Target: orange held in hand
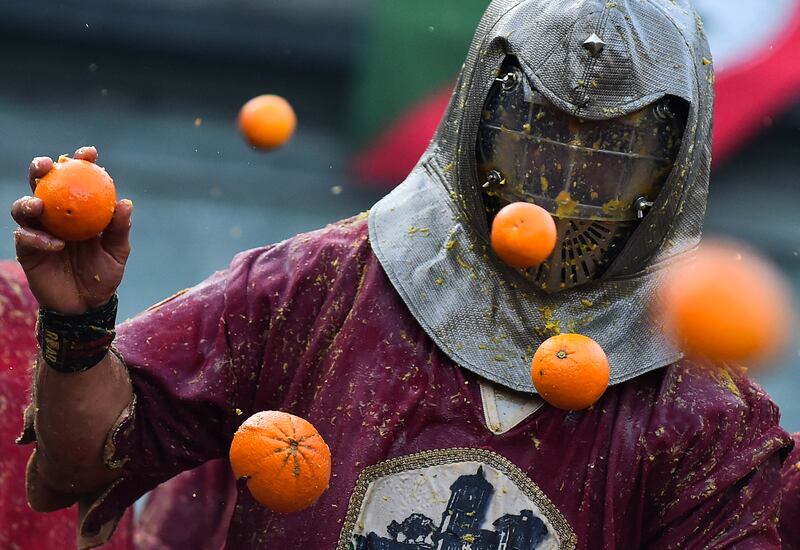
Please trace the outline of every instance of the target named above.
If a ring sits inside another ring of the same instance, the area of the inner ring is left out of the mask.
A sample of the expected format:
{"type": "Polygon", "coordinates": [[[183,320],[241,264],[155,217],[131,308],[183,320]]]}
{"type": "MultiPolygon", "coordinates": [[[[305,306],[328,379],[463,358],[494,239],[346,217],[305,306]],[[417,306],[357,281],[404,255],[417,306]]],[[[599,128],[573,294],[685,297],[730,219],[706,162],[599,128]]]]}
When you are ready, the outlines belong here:
{"type": "Polygon", "coordinates": [[[329,448],[315,428],[306,420],[287,413],[276,411],[263,411],[255,414],[245,421],[235,433],[230,450],[230,462],[236,479],[245,478],[250,492],[258,502],[273,511],[287,513],[300,511],[312,505],[328,487],[331,473],[331,457],[329,448]]]}
{"type": "Polygon", "coordinates": [[[703,357],[716,362],[727,362],[750,366],[754,362],[767,360],[775,356],[788,341],[792,319],[791,310],[791,295],[776,269],[745,246],[728,242],[709,242],[702,245],[694,259],[669,271],[659,293],[665,327],[673,333],[682,349],[689,355],[703,357]]]}
{"type": "Polygon", "coordinates": [[[508,205],[499,211],[493,220],[491,232],[491,243],[494,251],[504,262],[513,267],[525,269],[537,266],[553,253],[557,237],[557,231],[555,223],[551,215],[541,207],[525,202],[516,202],[508,205]]]}
{"type": "Polygon", "coordinates": [[[284,98],[274,95],[261,95],[250,100],[241,108],[238,118],[238,126],[246,140],[254,147],[267,150],[274,149],[283,145],[290,139],[294,132],[297,120],[293,108],[284,98]]]}
{"type": "Polygon", "coordinates": [[[578,410],[590,407],[604,394],[609,382],[609,365],[607,357],[600,345],[591,338],[578,334],[562,334],[551,337],[542,344],[535,353],[531,367],[532,381],[539,395],[550,404],[563,410],[578,410]]]}
{"type": "Polygon", "coordinates": [[[43,201],[43,211],[40,219],[45,229],[55,236],[66,241],[81,241],[97,236],[109,225],[116,207],[116,190],[112,179],[104,169],[91,162],[62,156],[49,172],[38,180],[34,195],[43,201]]]}

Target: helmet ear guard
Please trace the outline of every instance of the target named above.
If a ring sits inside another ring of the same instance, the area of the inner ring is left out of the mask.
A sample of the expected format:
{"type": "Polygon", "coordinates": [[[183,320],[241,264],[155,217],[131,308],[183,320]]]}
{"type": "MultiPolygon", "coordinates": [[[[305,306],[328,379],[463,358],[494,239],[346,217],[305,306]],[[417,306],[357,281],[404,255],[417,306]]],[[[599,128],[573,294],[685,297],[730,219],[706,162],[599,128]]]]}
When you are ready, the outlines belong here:
{"type": "Polygon", "coordinates": [[[682,100],[668,96],[636,112],[609,120],[582,119],[560,110],[532,86],[514,57],[507,57],[485,101],[476,144],[478,171],[489,215],[510,202],[529,202],[543,207],[555,217],[559,233],[557,248],[550,260],[527,274],[543,289],[553,292],[588,282],[600,277],[653,205],[671,171],[680,148],[689,107],[682,100]]]}

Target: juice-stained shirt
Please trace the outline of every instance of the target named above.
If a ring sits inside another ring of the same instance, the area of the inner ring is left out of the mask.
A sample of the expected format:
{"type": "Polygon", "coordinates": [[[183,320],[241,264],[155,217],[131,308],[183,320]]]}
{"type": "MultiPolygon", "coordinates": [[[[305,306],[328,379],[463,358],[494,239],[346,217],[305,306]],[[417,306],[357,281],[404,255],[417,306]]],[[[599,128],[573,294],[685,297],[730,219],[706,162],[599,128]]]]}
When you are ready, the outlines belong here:
{"type": "Polygon", "coordinates": [[[295,514],[276,514],[259,505],[240,481],[227,535],[227,548],[358,550],[391,548],[446,549],[555,548],[779,548],[780,466],[792,441],[779,426],[779,412],[766,394],[739,371],[684,361],[610,388],[593,408],[571,412],[544,405],[508,431],[498,433],[486,424],[479,378],[455,364],[420,327],[388,279],[370,247],[366,219],[358,217],[267,247],[244,252],[206,281],[159,304],[119,327],[115,347],[129,369],[136,399],[110,434],[108,464],[122,469],[122,477],[88,507],[80,531],[87,542],[148,490],[187,469],[227,455],[234,432],[247,417],[262,410],[283,410],[307,419],[319,430],[333,452],[331,486],[312,507],[295,514]]]}

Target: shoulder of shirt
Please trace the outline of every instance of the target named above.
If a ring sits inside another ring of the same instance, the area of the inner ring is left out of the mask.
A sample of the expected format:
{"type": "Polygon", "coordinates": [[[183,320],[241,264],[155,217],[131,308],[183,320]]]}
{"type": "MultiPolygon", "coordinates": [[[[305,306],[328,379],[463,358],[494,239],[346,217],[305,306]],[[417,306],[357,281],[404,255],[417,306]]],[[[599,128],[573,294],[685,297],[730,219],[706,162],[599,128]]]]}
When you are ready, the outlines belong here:
{"type": "Polygon", "coordinates": [[[284,260],[300,260],[306,256],[312,256],[320,252],[345,252],[368,245],[367,212],[331,224],[319,229],[298,234],[283,241],[270,245],[242,252],[234,258],[233,264],[280,258],[284,260]]]}
{"type": "Polygon", "coordinates": [[[372,253],[369,242],[366,214],[362,214],[307,233],[302,233],[276,244],[243,252],[236,256],[225,276],[230,288],[241,288],[244,283],[248,291],[275,293],[280,289],[301,288],[304,281],[309,279],[318,287],[331,287],[339,280],[358,280],[357,275],[362,272],[372,253]]]}
{"type": "Polygon", "coordinates": [[[344,246],[348,247],[359,246],[366,243],[368,237],[367,220],[367,211],[360,214],[328,225],[316,230],[299,234],[278,245],[286,244],[291,246],[310,249],[319,248],[326,248],[344,246]]]}
{"type": "Polygon", "coordinates": [[[149,307],[146,311],[156,311],[179,298],[189,294],[199,294],[206,288],[212,287],[220,281],[227,285],[242,281],[242,276],[247,282],[247,288],[262,289],[272,280],[280,280],[289,276],[297,277],[320,270],[327,263],[334,272],[348,263],[348,258],[363,255],[365,247],[369,248],[366,212],[316,230],[299,234],[278,243],[243,251],[234,257],[227,270],[217,272],[193,287],[184,289],[169,297],[149,307]]]}
{"type": "Polygon", "coordinates": [[[647,395],[651,402],[651,421],[685,434],[698,433],[724,425],[741,428],[747,431],[765,431],[779,428],[780,414],[778,408],[767,393],[749,377],[746,370],[738,367],[707,364],[688,360],[682,360],[661,370],[631,381],[637,394],[647,395]]]}

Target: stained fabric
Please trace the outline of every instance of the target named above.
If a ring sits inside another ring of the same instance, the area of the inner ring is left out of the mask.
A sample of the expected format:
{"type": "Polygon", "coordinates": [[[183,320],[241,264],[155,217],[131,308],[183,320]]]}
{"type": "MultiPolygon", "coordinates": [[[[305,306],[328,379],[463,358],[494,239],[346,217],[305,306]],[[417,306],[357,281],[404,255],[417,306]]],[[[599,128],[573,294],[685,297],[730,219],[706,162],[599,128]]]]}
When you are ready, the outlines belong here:
{"type": "Polygon", "coordinates": [[[781,481],[783,493],[779,528],[784,550],[800,550],[800,432],[793,436],[795,447],[792,453],[785,462],[781,481]]]}
{"type": "MultiPolygon", "coordinates": [[[[38,304],[30,292],[23,272],[17,262],[1,261],[0,266],[0,548],[32,550],[68,549],[76,547],[77,506],[48,514],[34,512],[28,505],[25,492],[25,470],[32,449],[16,445],[15,440],[23,428],[23,412],[30,398],[31,369],[36,353],[35,326],[38,304]]],[[[124,550],[132,548],[130,515],[121,522],[114,539],[104,547],[110,550],[124,550]]]]}
{"type": "Polygon", "coordinates": [[[137,519],[134,532],[134,545],[137,550],[177,550],[181,549],[204,550],[219,550],[224,547],[231,516],[236,502],[236,485],[228,461],[220,459],[208,462],[197,468],[181,473],[153,490],[147,497],[141,513],[137,519]]]}
{"type": "Polygon", "coordinates": [[[701,21],[687,0],[579,0],[496,0],[491,3],[478,28],[449,105],[431,145],[407,180],[371,209],[369,223],[372,246],[394,287],[427,334],[460,366],[513,390],[535,392],[527,368],[540,342],[558,332],[579,332],[596,340],[610,357],[612,385],[675,362],[681,355],[650,316],[649,308],[665,266],[694,249],[700,237],[709,180],[714,71],[701,21]],[[509,56],[515,56],[531,85],[556,107],[574,116],[594,120],[607,120],[632,113],[666,96],[678,97],[689,105],[687,126],[676,164],[655,204],[600,280],[550,296],[544,294],[526,273],[509,268],[492,253],[488,238],[488,226],[477,176],[475,147],[482,106],[503,62],[509,56]],[[607,43],[603,52],[595,58],[582,44],[593,32],[607,43]]]}
{"type": "MultiPolygon", "coordinates": [[[[114,452],[109,462],[122,468],[122,477],[88,507],[82,529],[86,546],[145,492],[182,471],[227,455],[233,433],[246,418],[258,411],[280,409],[310,420],[329,444],[333,456],[331,487],[312,508],[294,515],[273,514],[256,503],[241,483],[226,542],[228,548],[348,549],[348,526],[360,512],[359,493],[366,481],[395,473],[398,462],[416,464],[470,463],[462,474],[474,475],[484,462],[511,480],[528,496],[541,493],[552,506],[551,516],[544,516],[545,504],[502,513],[520,517],[525,510],[553,519],[547,522],[577,548],[643,548],[728,547],[776,548],[781,452],[791,441],[778,425],[778,411],[763,391],[737,371],[716,370],[684,361],[611,388],[593,409],[569,413],[545,405],[508,432],[496,436],[485,424],[478,376],[460,367],[430,339],[395,291],[371,248],[364,219],[353,219],[273,246],[241,253],[227,270],[118,327],[117,347],[128,367],[137,401],[110,437],[114,452]]],[[[437,534],[447,529],[436,509],[419,511],[433,521],[437,534]]],[[[462,528],[497,532],[502,527],[466,525],[462,528]]],[[[487,468],[486,479],[501,479],[487,468]]],[[[401,526],[406,516],[390,518],[401,526]]]]}

